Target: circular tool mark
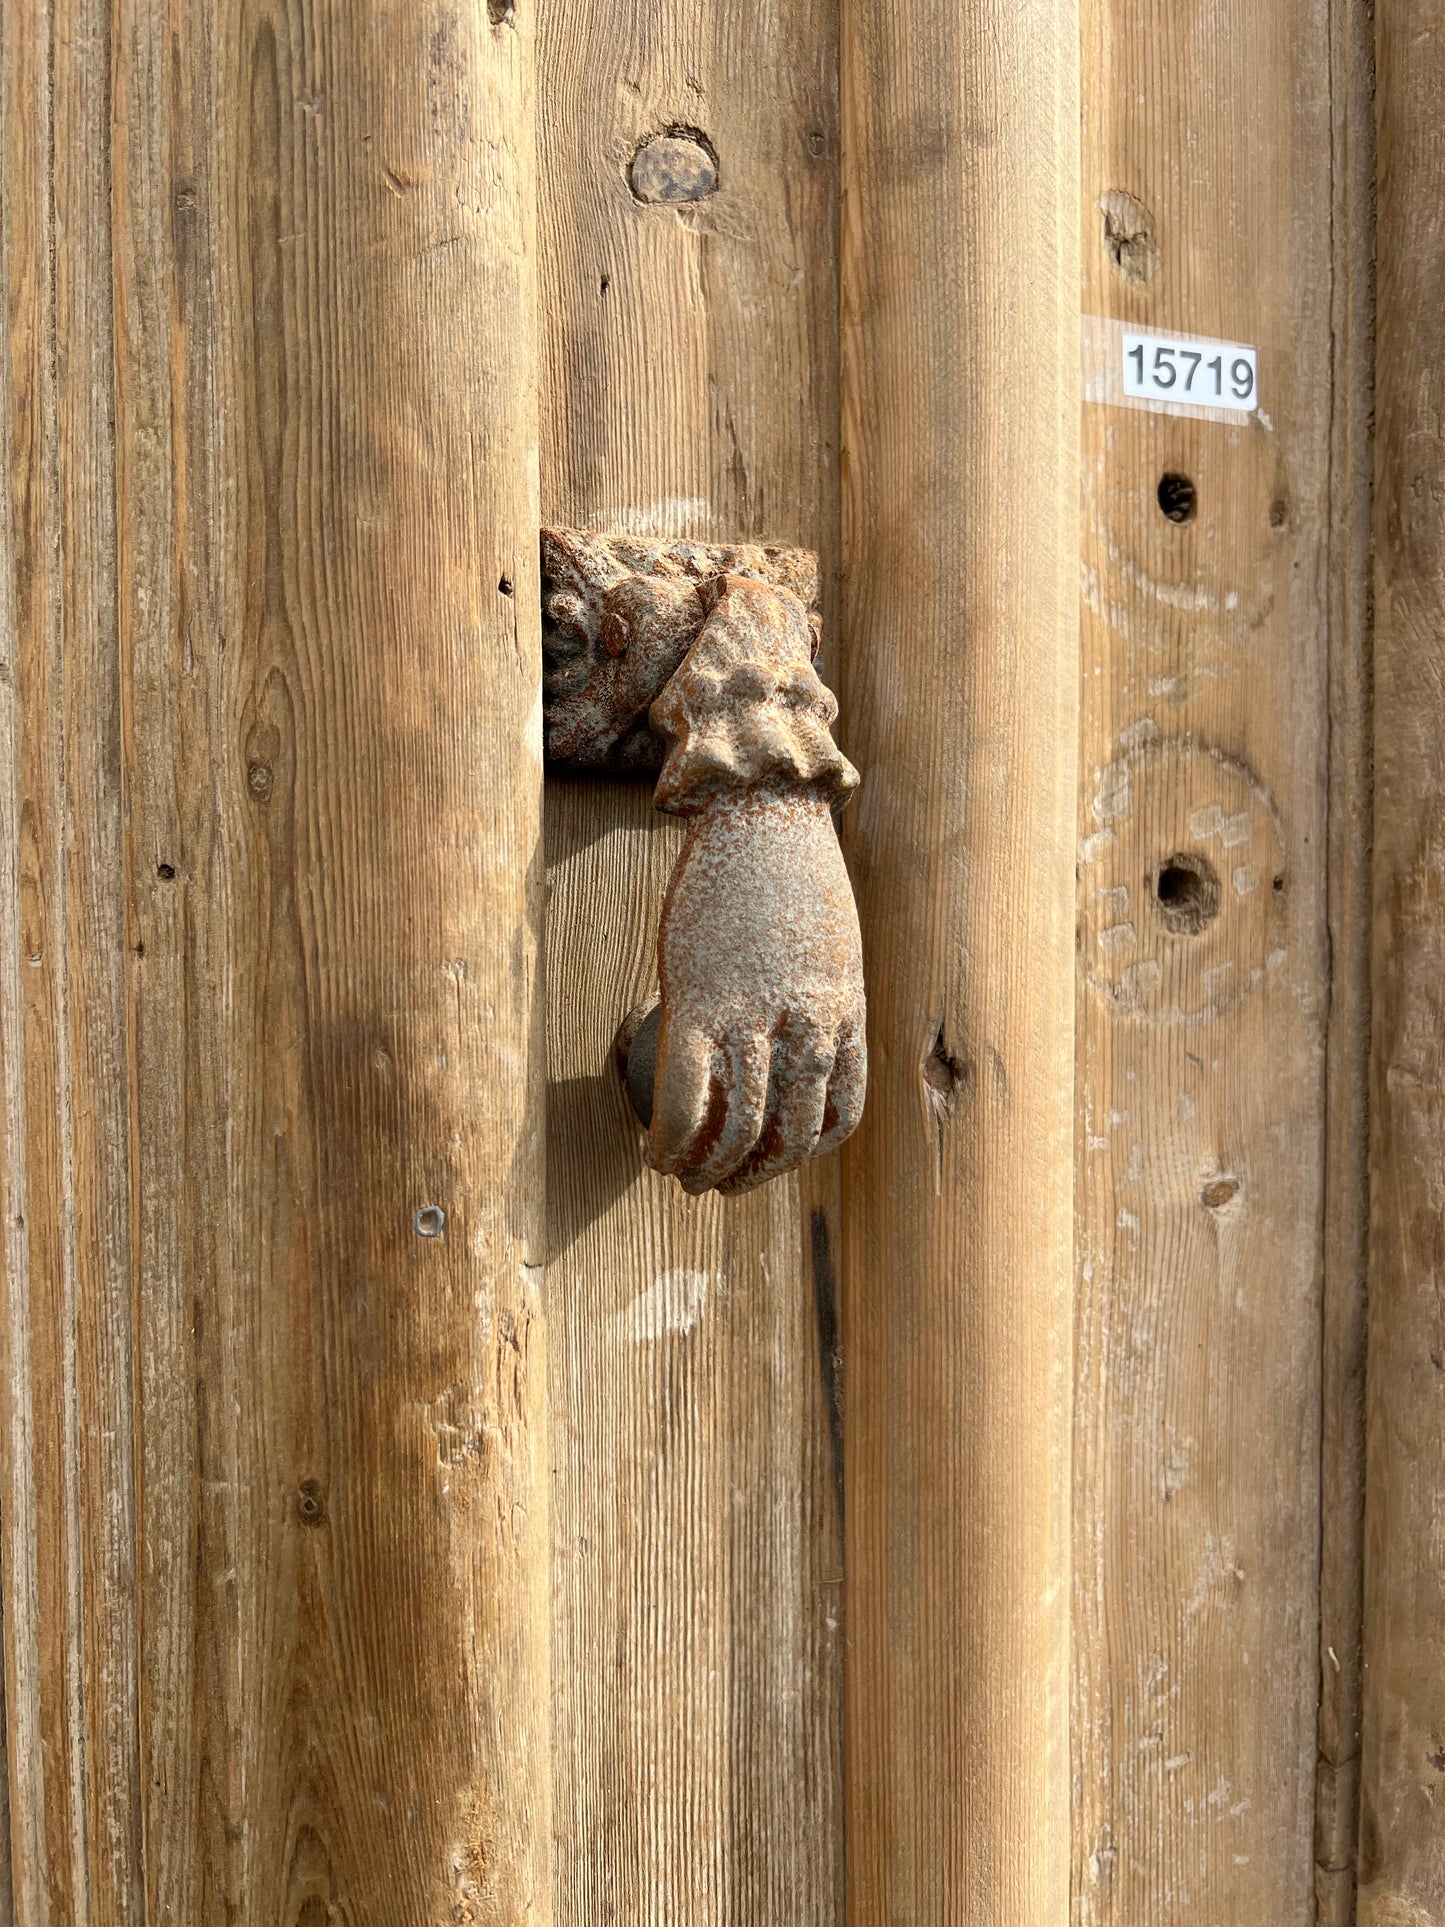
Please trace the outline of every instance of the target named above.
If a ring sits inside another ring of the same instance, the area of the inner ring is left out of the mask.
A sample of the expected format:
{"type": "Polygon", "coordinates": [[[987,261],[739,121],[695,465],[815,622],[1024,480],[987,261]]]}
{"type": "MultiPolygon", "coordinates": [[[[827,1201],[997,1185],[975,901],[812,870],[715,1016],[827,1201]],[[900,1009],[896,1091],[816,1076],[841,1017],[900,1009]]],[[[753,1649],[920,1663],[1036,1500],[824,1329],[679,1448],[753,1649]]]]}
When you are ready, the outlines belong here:
{"type": "Polygon", "coordinates": [[[1098,771],[1092,799],[1093,827],[1081,841],[1079,871],[1079,950],[1088,985],[1119,1014],[1165,1024],[1203,1024],[1240,1003],[1286,960],[1287,899],[1273,884],[1286,870],[1282,825],[1273,799],[1247,768],[1220,750],[1186,739],[1145,743],[1098,771]]]}

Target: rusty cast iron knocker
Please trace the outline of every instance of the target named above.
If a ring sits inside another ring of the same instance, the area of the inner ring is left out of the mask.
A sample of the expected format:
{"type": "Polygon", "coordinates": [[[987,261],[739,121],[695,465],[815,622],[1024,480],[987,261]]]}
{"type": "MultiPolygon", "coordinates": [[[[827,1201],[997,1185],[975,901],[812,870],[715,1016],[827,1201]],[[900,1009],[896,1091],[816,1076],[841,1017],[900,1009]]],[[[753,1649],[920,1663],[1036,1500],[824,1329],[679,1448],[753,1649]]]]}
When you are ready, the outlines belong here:
{"type": "Polygon", "coordinates": [[[819,633],[816,556],[798,550],[645,540],[544,529],[542,546],[547,756],[551,763],[603,772],[656,771],[655,805],[688,819],[687,838],[666,895],[658,937],[659,1005],[630,1019],[618,1044],[630,1096],[645,1131],[644,1154],[654,1170],[675,1175],[688,1192],[747,1190],[839,1145],[860,1118],[866,1085],[865,1005],[857,912],[833,822],[833,808],[859,781],[830,735],[838,704],[812,667],[819,633]]]}

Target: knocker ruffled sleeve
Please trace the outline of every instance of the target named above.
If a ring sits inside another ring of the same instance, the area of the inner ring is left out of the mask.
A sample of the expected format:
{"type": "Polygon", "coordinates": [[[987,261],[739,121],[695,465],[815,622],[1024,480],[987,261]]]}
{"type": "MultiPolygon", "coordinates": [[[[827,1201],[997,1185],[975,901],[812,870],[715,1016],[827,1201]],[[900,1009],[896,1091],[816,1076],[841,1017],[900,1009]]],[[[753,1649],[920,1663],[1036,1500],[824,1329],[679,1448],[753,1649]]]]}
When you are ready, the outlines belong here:
{"type": "Polygon", "coordinates": [[[829,798],[855,789],[859,776],[832,739],[838,704],[813,667],[814,632],[806,609],[795,594],[737,575],[724,575],[706,587],[713,600],[711,611],[676,672],[651,707],[649,722],[668,747],[654,797],[658,809],[688,816],[730,790],[804,789],[829,798]]]}

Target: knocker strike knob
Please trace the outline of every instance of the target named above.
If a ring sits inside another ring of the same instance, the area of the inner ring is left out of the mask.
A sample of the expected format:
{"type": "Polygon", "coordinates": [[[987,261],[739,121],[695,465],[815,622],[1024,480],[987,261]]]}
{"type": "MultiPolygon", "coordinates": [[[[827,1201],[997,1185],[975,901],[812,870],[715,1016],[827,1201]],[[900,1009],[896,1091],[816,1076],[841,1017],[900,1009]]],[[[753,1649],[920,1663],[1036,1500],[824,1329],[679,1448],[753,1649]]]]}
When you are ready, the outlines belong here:
{"type": "Polygon", "coordinates": [[[866,1087],[865,1011],[858,918],[833,821],[833,808],[859,781],[831,738],[838,705],[812,668],[818,638],[816,558],[803,551],[653,542],[546,529],[542,537],[547,754],[552,763],[606,772],[657,771],[656,807],[688,818],[688,836],[667,891],[658,937],[659,1004],[626,1026],[619,1051],[648,1162],[693,1192],[747,1190],[837,1146],[857,1125],[866,1087]]]}

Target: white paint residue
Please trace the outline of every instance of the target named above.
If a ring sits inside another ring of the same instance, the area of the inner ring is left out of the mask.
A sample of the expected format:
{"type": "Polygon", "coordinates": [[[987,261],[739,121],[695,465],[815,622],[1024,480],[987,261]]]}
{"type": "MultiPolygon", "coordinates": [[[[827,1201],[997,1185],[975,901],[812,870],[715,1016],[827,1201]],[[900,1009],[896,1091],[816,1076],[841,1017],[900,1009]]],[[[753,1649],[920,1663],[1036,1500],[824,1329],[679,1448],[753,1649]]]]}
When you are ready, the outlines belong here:
{"type": "Polygon", "coordinates": [[[1123,1000],[1126,1004],[1140,1001],[1156,988],[1162,973],[1157,959],[1147,958],[1138,963],[1127,967],[1121,974],[1120,985],[1123,1000]]]}
{"type": "Polygon", "coordinates": [[[1091,1875],[1096,1883],[1101,1883],[1113,1875],[1117,1860],[1117,1850],[1112,1846],[1100,1846],[1090,1856],[1091,1875]]]}
{"type": "Polygon", "coordinates": [[[526,749],[540,768],[544,759],[544,710],[543,693],[540,686],[524,727],[523,738],[526,749]]]}
{"type": "Polygon", "coordinates": [[[1234,960],[1227,960],[1201,973],[1201,981],[1207,1002],[1226,995],[1231,986],[1235,971],[1234,960]]]}
{"type": "Polygon", "coordinates": [[[1171,1447],[1164,1460],[1162,1475],[1162,1490],[1166,1502],[1171,1501],[1174,1495],[1191,1484],[1191,1469],[1190,1450],[1192,1440],[1171,1447]]]}
{"type": "Polygon", "coordinates": [[[1158,737],[1160,733],[1158,725],[1153,717],[1146,716],[1121,731],[1119,737],[1120,744],[1127,751],[1132,752],[1141,748],[1158,737]]]}
{"type": "Polygon", "coordinates": [[[624,510],[590,516],[590,524],[614,533],[619,531],[634,535],[674,539],[701,539],[699,531],[710,529],[713,521],[713,506],[706,498],[662,497],[649,504],[639,504],[624,510]]]}
{"type": "Polygon", "coordinates": [[[1119,575],[1133,588],[1164,606],[1186,614],[1215,615],[1226,612],[1233,613],[1237,605],[1237,595],[1221,597],[1201,584],[1178,584],[1158,580],[1132,562],[1123,552],[1113,551],[1110,558],[1119,575]]]}
{"type": "Polygon", "coordinates": [[[1128,885],[1118,885],[1109,887],[1102,887],[1095,892],[1096,900],[1100,906],[1101,915],[1107,915],[1116,921],[1129,919],[1131,905],[1128,885]]]}
{"type": "Polygon", "coordinates": [[[685,1335],[692,1332],[701,1317],[713,1279],[709,1272],[686,1269],[675,1269],[660,1273],[651,1285],[635,1297],[627,1307],[616,1316],[614,1326],[619,1335],[635,1343],[653,1342],[669,1334],[685,1335]]]}
{"type": "Polygon", "coordinates": [[[1236,1561],[1233,1541],[1226,1537],[1218,1541],[1212,1533],[1206,1533],[1202,1559],[1192,1594],[1185,1608],[1186,1616],[1192,1616],[1202,1609],[1213,1593],[1228,1581],[1235,1586],[1242,1585],[1245,1575],[1236,1561]]]}
{"type": "Polygon", "coordinates": [[[1102,824],[1131,816],[1133,808],[1132,771],[1127,763],[1115,762],[1099,773],[1098,784],[1092,804],[1094,819],[1102,824]]]}

